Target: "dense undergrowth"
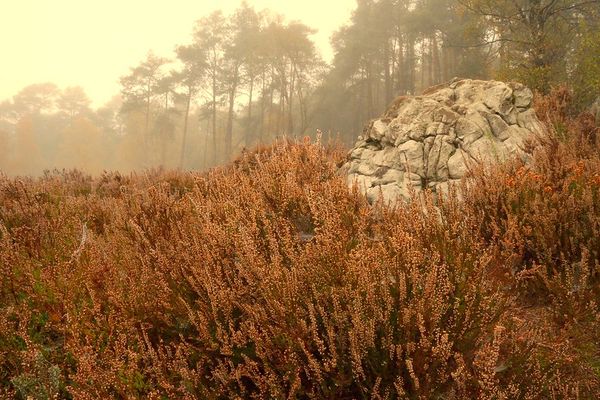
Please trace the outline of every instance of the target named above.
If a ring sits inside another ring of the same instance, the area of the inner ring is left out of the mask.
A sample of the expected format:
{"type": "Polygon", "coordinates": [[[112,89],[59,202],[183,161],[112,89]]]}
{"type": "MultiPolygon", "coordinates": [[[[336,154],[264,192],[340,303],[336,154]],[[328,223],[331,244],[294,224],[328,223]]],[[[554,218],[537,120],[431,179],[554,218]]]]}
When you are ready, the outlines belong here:
{"type": "Polygon", "coordinates": [[[77,172],[49,173],[42,178],[0,179],[0,398],[197,398],[466,399],[594,399],[600,394],[600,149],[593,121],[585,116],[570,120],[557,96],[537,101],[539,111],[548,115],[556,131],[527,167],[517,161],[492,169],[475,171],[470,185],[463,186],[463,200],[423,198],[401,207],[369,206],[359,193],[349,190],[336,171],[344,152],[315,143],[283,143],[243,155],[235,164],[206,174],[157,172],[125,176],[109,172],[94,180],[77,172]]]}

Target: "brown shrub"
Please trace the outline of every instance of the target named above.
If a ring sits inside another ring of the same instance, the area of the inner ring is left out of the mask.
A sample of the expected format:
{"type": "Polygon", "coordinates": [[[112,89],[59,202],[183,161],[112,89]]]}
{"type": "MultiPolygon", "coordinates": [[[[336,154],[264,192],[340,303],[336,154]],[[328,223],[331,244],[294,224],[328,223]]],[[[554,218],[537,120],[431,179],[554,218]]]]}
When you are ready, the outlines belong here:
{"type": "Polygon", "coordinates": [[[0,396],[59,398],[446,398],[594,398],[599,392],[599,283],[600,161],[597,150],[572,149],[576,132],[569,141],[550,140],[528,168],[516,162],[494,170],[475,171],[474,184],[463,187],[465,201],[418,199],[406,207],[369,206],[362,195],[347,188],[335,165],[344,156],[339,149],[324,149],[320,144],[282,142],[261,151],[246,153],[230,166],[202,174],[155,171],[127,176],[107,173],[95,180],[73,172],[51,173],[37,180],[0,180],[0,396]]]}

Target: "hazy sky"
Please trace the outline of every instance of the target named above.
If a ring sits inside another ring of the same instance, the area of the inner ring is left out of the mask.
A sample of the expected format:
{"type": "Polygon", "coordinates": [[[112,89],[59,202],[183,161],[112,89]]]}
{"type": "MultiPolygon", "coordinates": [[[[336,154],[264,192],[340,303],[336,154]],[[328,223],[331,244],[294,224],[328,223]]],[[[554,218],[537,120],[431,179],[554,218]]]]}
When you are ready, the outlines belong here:
{"type": "MultiPolygon", "coordinates": [[[[240,4],[242,0],[171,0],[165,1],[136,0],[0,0],[2,4],[0,16],[0,100],[11,97],[28,84],[52,81],[60,87],[79,85],[84,88],[97,107],[119,92],[118,79],[144,58],[149,49],[162,56],[171,56],[174,45],[189,42],[195,20],[217,9],[229,13],[240,4]]],[[[355,4],[355,0],[248,0],[258,11],[267,8],[286,16],[288,20],[299,20],[318,30],[314,39],[327,60],[332,55],[328,40],[332,32],[348,21],[355,4]]]]}

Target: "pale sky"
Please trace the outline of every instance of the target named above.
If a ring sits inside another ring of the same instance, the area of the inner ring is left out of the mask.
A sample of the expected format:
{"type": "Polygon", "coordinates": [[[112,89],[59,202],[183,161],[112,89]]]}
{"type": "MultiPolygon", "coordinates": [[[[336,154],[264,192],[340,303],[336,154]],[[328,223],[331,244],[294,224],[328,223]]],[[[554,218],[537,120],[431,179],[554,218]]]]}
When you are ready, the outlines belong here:
{"type": "MultiPolygon", "coordinates": [[[[119,91],[118,79],[145,58],[148,51],[153,50],[157,55],[172,57],[175,45],[189,42],[195,21],[217,9],[222,9],[227,15],[240,4],[240,0],[0,0],[0,101],[11,97],[24,87],[32,83],[53,82],[61,88],[78,85],[83,87],[96,106],[103,104],[119,91]]],[[[329,38],[332,33],[348,21],[355,6],[355,0],[248,0],[258,11],[267,8],[286,17],[288,21],[298,20],[319,31],[313,38],[327,61],[331,56],[329,38]]]]}

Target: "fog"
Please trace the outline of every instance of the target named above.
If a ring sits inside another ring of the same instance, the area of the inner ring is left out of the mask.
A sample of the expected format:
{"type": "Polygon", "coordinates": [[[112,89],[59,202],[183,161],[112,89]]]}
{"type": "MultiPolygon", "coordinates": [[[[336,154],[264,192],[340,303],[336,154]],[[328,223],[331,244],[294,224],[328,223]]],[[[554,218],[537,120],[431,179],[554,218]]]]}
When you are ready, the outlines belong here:
{"type": "Polygon", "coordinates": [[[167,3],[110,0],[95,4],[72,0],[43,1],[25,0],[5,6],[0,19],[2,70],[0,77],[0,171],[9,175],[38,175],[48,169],[77,168],[96,175],[104,170],[128,171],[156,167],[201,170],[230,161],[243,150],[267,144],[279,137],[301,137],[321,130],[327,137],[351,144],[368,120],[380,114],[396,96],[413,94],[457,76],[471,78],[517,80],[542,93],[564,83],[573,89],[582,108],[591,103],[600,91],[597,78],[600,53],[598,1],[512,1],[392,0],[296,1],[254,0],[199,1],[174,0],[167,3]]]}
{"type": "MultiPolygon", "coordinates": [[[[219,9],[228,14],[232,12],[241,4],[241,0],[174,0],[167,2],[151,2],[140,0],[89,2],[74,0],[21,0],[17,2],[4,2],[0,16],[0,37],[5,38],[0,43],[2,58],[2,73],[0,77],[0,100],[9,98],[31,83],[52,82],[61,87],[82,86],[96,107],[104,104],[120,91],[119,77],[127,73],[129,68],[145,58],[148,50],[165,57],[175,57],[174,51],[176,44],[182,44],[190,40],[195,21],[219,9]]],[[[329,41],[331,34],[349,20],[355,5],[355,0],[328,2],[313,0],[255,0],[248,2],[258,10],[268,9],[290,20],[298,20],[318,30],[311,37],[326,60],[330,60],[333,54],[329,41]]]]}

